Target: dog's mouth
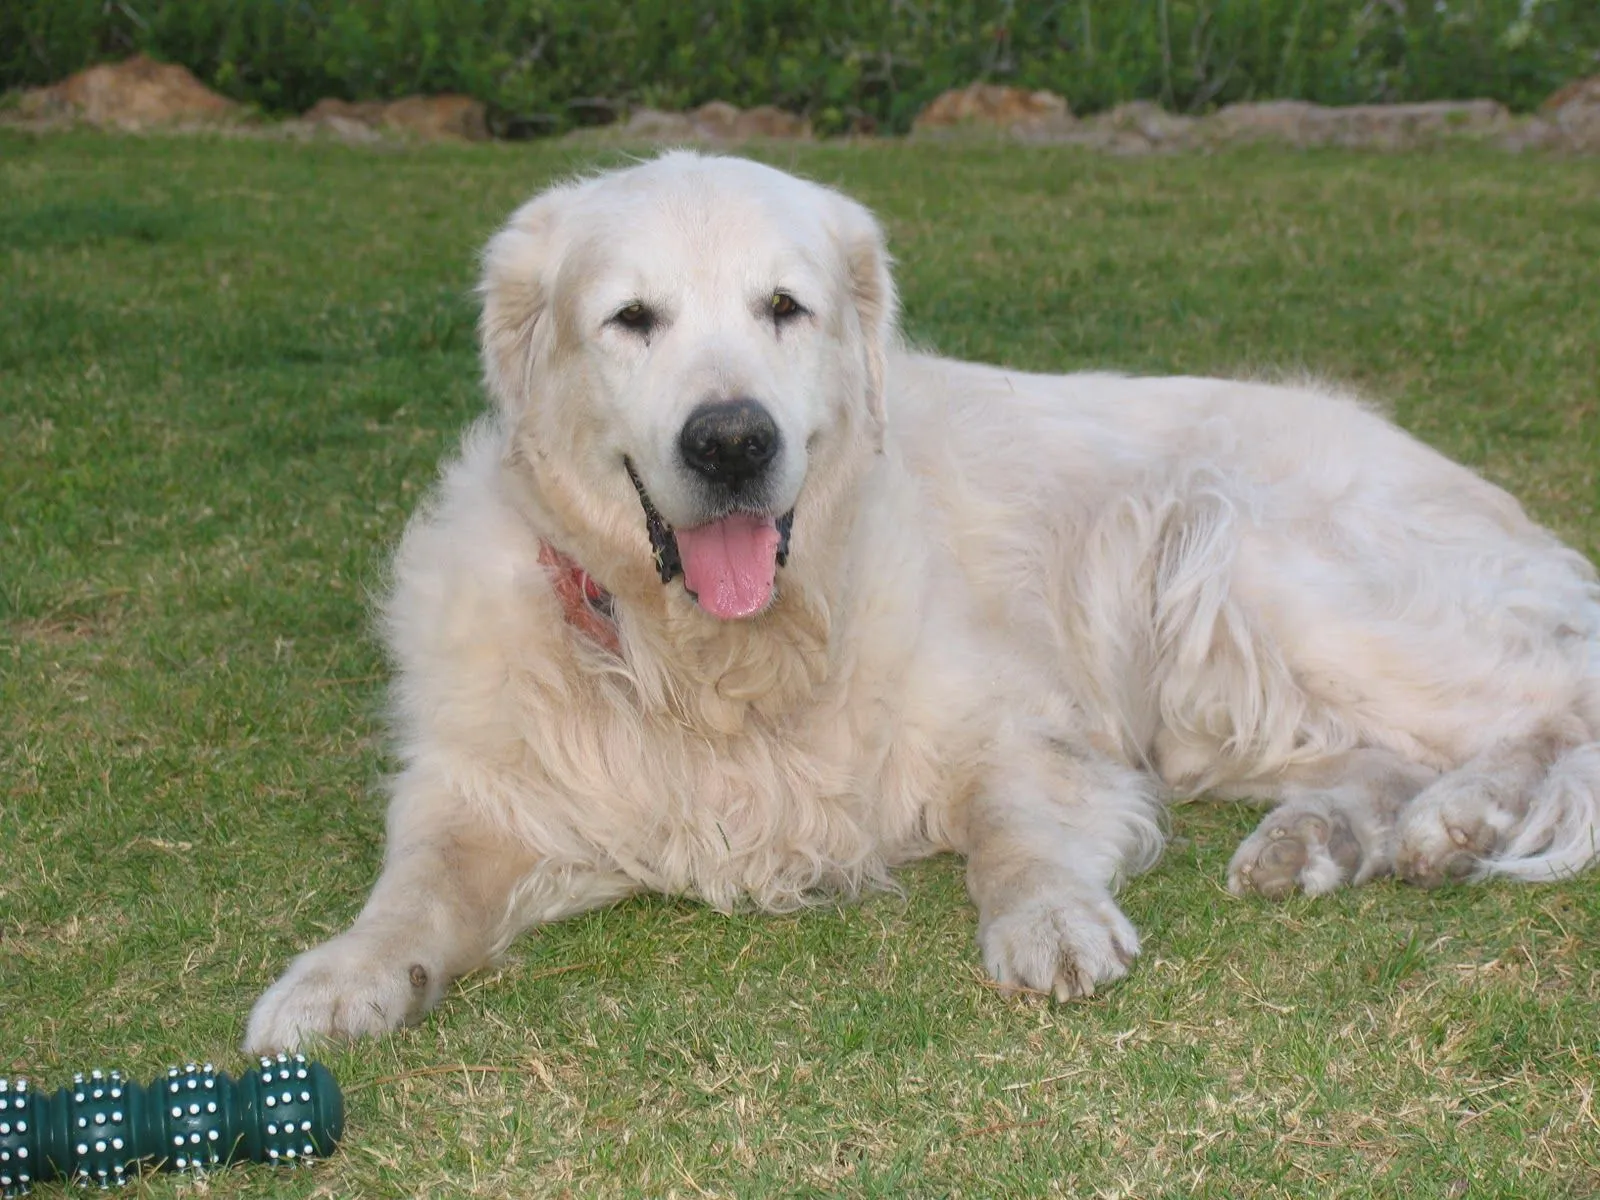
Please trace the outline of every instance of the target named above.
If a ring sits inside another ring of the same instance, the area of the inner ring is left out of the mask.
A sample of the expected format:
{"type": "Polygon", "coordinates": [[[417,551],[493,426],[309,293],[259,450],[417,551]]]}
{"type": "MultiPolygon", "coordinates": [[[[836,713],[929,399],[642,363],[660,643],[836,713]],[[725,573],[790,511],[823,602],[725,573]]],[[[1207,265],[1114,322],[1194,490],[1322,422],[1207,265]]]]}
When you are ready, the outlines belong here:
{"type": "Polygon", "coordinates": [[[644,510],[648,535],[659,577],[665,585],[681,574],[687,591],[705,612],[725,621],[759,614],[770,604],[775,589],[777,568],[786,565],[794,516],[793,509],[779,517],[739,510],[697,527],[674,530],[658,512],[630,459],[623,462],[644,510]]]}

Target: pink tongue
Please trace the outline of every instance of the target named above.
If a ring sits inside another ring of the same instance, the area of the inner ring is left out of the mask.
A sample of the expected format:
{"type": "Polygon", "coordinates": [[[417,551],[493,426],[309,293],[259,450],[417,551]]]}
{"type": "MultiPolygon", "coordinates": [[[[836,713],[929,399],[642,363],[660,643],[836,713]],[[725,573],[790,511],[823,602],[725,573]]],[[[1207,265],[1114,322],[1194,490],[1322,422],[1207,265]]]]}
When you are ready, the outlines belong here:
{"type": "Polygon", "coordinates": [[[675,531],[687,589],[695,594],[699,604],[707,612],[724,620],[748,617],[762,610],[770,600],[774,585],[779,535],[773,519],[749,514],[736,514],[697,528],[675,531]]]}

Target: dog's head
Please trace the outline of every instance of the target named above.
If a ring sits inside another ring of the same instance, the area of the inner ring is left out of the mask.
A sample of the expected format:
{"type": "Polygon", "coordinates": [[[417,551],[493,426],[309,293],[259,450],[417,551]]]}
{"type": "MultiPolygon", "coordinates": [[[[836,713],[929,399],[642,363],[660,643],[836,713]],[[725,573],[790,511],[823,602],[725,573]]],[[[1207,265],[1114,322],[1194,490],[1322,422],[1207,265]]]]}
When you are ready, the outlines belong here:
{"type": "MultiPolygon", "coordinates": [[[[831,520],[844,483],[882,446],[885,358],[897,310],[881,229],[865,209],[833,191],[750,161],[679,152],[630,168],[550,189],[522,207],[488,245],[484,260],[481,336],[488,385],[513,435],[515,458],[573,553],[612,590],[626,589],[643,566],[668,587],[678,578],[704,611],[725,621],[757,614],[771,605],[794,525],[831,520]]],[[[796,535],[795,552],[824,533],[796,535]]]]}

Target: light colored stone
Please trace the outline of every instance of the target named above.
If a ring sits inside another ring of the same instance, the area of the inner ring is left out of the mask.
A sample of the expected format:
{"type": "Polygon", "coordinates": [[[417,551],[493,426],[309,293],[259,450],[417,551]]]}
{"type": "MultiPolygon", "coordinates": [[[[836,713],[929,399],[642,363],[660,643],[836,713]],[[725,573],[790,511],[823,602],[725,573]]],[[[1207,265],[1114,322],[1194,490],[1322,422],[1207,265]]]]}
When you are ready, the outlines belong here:
{"type": "Polygon", "coordinates": [[[345,143],[355,145],[364,145],[385,141],[384,134],[371,123],[337,114],[325,114],[315,121],[303,120],[300,124],[304,125],[311,134],[325,134],[345,143]]]}
{"type": "Polygon", "coordinates": [[[222,122],[238,114],[239,105],[206,87],[185,68],[157,61],[141,54],[118,63],[101,64],[77,73],[53,85],[25,92],[18,103],[18,115],[26,119],[57,119],[83,122],[97,127],[136,130],[165,126],[222,122]]]}
{"type": "Polygon", "coordinates": [[[1544,101],[1540,108],[1542,113],[1551,114],[1575,104],[1589,106],[1600,106],[1600,75],[1573,81],[1559,89],[1544,101]]]}
{"type": "Polygon", "coordinates": [[[914,118],[912,133],[919,135],[938,135],[956,132],[988,132],[1003,133],[1026,140],[1054,140],[1074,130],[1077,124],[1064,98],[1053,93],[992,84],[975,83],[965,88],[947,91],[936,98],[914,118]]]}
{"type": "Polygon", "coordinates": [[[689,141],[698,138],[695,122],[686,114],[647,108],[633,110],[626,123],[597,130],[580,130],[571,135],[578,138],[615,137],[622,140],[655,141],[689,141]]]}
{"type": "Polygon", "coordinates": [[[484,105],[471,97],[455,94],[407,96],[390,102],[374,101],[352,102],[334,98],[321,99],[299,119],[306,124],[350,142],[370,142],[387,133],[424,140],[487,140],[489,136],[484,105]]]}
{"type": "Polygon", "coordinates": [[[469,96],[457,94],[403,96],[385,105],[382,114],[382,126],[410,136],[428,140],[451,140],[484,141],[490,137],[483,103],[469,96]]]}
{"type": "Polygon", "coordinates": [[[1225,107],[1207,122],[1208,131],[1229,139],[1244,139],[1269,138],[1300,143],[1317,106],[1299,100],[1232,104],[1225,107]]]}
{"type": "Polygon", "coordinates": [[[804,118],[769,105],[758,106],[745,110],[724,101],[711,101],[687,113],[698,137],[715,141],[743,141],[762,138],[791,139],[809,139],[813,135],[810,123],[804,118]]]}
{"type": "Polygon", "coordinates": [[[569,137],[583,142],[624,143],[742,142],[757,139],[810,139],[814,134],[807,118],[770,106],[759,106],[745,110],[723,101],[711,101],[686,113],[668,112],[648,108],[635,110],[625,122],[604,128],[574,131],[569,137]]]}
{"type": "Polygon", "coordinates": [[[301,119],[314,125],[335,122],[349,122],[375,128],[381,123],[385,104],[380,101],[352,102],[337,98],[329,97],[320,100],[302,115],[301,119]]]}
{"type": "Polygon", "coordinates": [[[1115,154],[1143,154],[1155,152],[1171,152],[1197,145],[1197,130],[1201,123],[1194,117],[1170,113],[1152,101],[1132,101],[1082,120],[1080,133],[1064,139],[1115,154]]]}
{"type": "Polygon", "coordinates": [[[733,136],[740,140],[759,138],[808,140],[814,135],[808,119],[770,105],[761,105],[740,112],[735,122],[733,136]]]}
{"type": "Polygon", "coordinates": [[[1237,104],[1226,107],[1208,123],[1208,132],[1220,135],[1223,140],[1284,140],[1300,146],[1340,146],[1362,148],[1401,149],[1452,135],[1485,135],[1505,130],[1510,124],[1510,117],[1503,105],[1488,99],[1387,105],[1324,106],[1297,101],[1237,104]]]}
{"type": "Polygon", "coordinates": [[[1141,100],[1121,104],[1094,118],[1098,124],[1117,131],[1135,134],[1154,144],[1184,142],[1190,139],[1198,122],[1194,117],[1168,112],[1153,101],[1141,100]]]}
{"type": "Polygon", "coordinates": [[[1565,150],[1593,153],[1600,152],[1600,75],[1571,83],[1551,96],[1541,108],[1541,117],[1554,127],[1556,145],[1565,150]]]}
{"type": "Polygon", "coordinates": [[[711,101],[691,110],[687,114],[697,134],[703,137],[721,140],[731,140],[735,137],[741,110],[730,103],[722,101],[711,101]]]}

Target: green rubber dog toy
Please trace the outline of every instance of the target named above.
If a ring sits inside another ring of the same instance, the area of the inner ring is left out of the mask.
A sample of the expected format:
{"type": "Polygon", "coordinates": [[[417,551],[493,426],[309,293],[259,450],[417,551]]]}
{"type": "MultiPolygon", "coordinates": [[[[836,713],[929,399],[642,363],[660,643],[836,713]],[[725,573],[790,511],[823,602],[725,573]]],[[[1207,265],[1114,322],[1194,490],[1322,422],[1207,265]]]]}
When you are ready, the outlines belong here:
{"type": "Polygon", "coordinates": [[[26,1079],[0,1079],[0,1197],[20,1196],[35,1182],[59,1178],[80,1184],[123,1185],[144,1166],[172,1171],[209,1170],[243,1160],[289,1164],[332,1153],[343,1133],[344,1099],[329,1070],[302,1057],[279,1054],[235,1079],[209,1065],[172,1069],[146,1087],[124,1080],[120,1072],[77,1074],[71,1087],[47,1094],[31,1090],[26,1079]]]}

